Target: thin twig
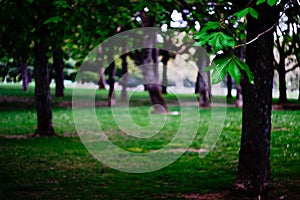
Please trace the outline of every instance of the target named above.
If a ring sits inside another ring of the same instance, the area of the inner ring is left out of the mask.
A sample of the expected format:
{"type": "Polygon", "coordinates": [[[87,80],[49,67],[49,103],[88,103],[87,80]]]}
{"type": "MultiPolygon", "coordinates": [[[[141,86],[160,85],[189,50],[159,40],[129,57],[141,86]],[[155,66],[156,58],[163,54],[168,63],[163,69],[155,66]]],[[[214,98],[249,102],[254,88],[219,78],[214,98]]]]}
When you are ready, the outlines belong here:
{"type": "Polygon", "coordinates": [[[273,29],[279,22],[279,21],[283,15],[287,10],[289,8],[288,6],[282,11],[281,15],[280,15],[278,20],[269,28],[263,32],[258,34],[256,37],[249,41],[245,43],[237,45],[234,47],[236,48],[249,45],[250,44],[257,40],[263,35],[267,33],[273,29]]]}

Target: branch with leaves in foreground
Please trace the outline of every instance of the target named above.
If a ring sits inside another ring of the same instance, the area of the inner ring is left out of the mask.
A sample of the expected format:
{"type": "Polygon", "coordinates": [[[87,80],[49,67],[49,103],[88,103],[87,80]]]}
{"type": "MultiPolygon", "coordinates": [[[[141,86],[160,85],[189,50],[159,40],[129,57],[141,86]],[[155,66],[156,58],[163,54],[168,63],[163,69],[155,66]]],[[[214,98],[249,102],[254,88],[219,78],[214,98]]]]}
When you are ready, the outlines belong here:
{"type": "MultiPolygon", "coordinates": [[[[222,81],[228,72],[234,79],[238,85],[241,80],[243,70],[246,74],[250,83],[254,83],[254,77],[248,65],[233,54],[226,52],[232,52],[232,50],[252,43],[258,39],[263,35],[272,30],[277,24],[279,20],[273,25],[265,31],[259,34],[253,39],[243,44],[236,45],[234,37],[229,35],[234,35],[231,30],[229,32],[223,16],[222,15],[219,22],[208,22],[201,30],[201,31],[194,35],[194,38],[197,42],[193,45],[197,46],[201,46],[210,45],[212,48],[212,53],[214,53],[218,55],[213,59],[212,65],[203,70],[208,71],[213,70],[212,75],[212,83],[216,84],[222,81]],[[227,53],[218,54],[221,51],[227,53]]],[[[239,11],[229,17],[232,24],[240,23],[240,19],[248,15],[249,15],[258,20],[259,14],[253,7],[247,7],[251,5],[250,3],[246,8],[239,11]]],[[[269,6],[273,6],[279,1],[275,0],[258,0],[255,4],[255,6],[266,2],[269,6]]],[[[282,17],[288,8],[287,6],[283,11],[280,17],[282,17]]]]}

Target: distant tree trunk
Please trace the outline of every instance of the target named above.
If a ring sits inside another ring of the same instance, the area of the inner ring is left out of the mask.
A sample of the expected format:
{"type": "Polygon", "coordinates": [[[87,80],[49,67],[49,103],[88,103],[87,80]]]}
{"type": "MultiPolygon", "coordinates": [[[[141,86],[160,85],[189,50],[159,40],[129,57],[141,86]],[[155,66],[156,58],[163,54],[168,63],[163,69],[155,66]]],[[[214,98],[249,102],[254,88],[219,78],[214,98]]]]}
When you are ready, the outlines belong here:
{"type": "MultiPolygon", "coordinates": [[[[149,35],[144,41],[146,49],[144,49],[140,52],[136,51],[135,56],[135,61],[138,66],[142,65],[141,69],[146,85],[147,90],[149,94],[152,105],[160,105],[158,106],[154,106],[154,112],[157,113],[167,112],[167,106],[165,101],[162,95],[161,87],[159,83],[158,64],[158,59],[159,53],[158,49],[154,49],[156,40],[156,35],[149,35]],[[150,64],[153,59],[154,64],[150,64]]],[[[150,16],[145,12],[141,10],[141,16],[143,27],[151,27],[155,26],[155,16],[150,16]]]]}
{"type": "Polygon", "coordinates": [[[210,62],[209,57],[206,53],[199,50],[198,49],[199,58],[199,62],[198,60],[199,66],[199,71],[197,79],[199,91],[199,106],[202,107],[209,107],[210,105],[210,97],[209,78],[209,72],[207,72],[203,71],[204,68],[208,66],[209,66],[210,62]]]}
{"type": "Polygon", "coordinates": [[[300,101],[300,67],[299,70],[299,75],[298,76],[299,82],[298,86],[299,88],[298,101],[300,101]]]}
{"type": "Polygon", "coordinates": [[[199,93],[199,84],[200,74],[198,71],[195,85],[195,89],[194,93],[197,94],[199,93]]]}
{"type": "Polygon", "coordinates": [[[237,91],[236,95],[235,106],[239,108],[242,108],[243,104],[243,103],[242,88],[240,84],[238,84],[236,89],[237,91]]]}
{"type": "Polygon", "coordinates": [[[99,90],[104,89],[104,90],[106,89],[105,86],[105,76],[103,68],[103,59],[101,55],[103,52],[102,47],[99,47],[97,53],[97,57],[98,55],[97,59],[99,66],[99,80],[98,82],[99,90]]]}
{"type": "Polygon", "coordinates": [[[227,76],[227,99],[232,98],[232,78],[228,73],[227,76]]]}
{"type": "MultiPolygon", "coordinates": [[[[242,131],[241,146],[239,154],[238,171],[237,177],[232,187],[232,192],[238,192],[242,195],[247,195],[251,194],[257,196],[261,195],[267,190],[270,179],[270,143],[271,121],[272,99],[273,73],[274,73],[273,60],[273,51],[274,43],[273,32],[269,31],[254,42],[248,45],[247,44],[246,59],[247,63],[250,67],[254,75],[254,84],[252,84],[245,78],[242,83],[243,91],[243,108],[242,131]]],[[[248,18],[247,29],[247,41],[251,40],[269,28],[274,24],[274,20],[277,20],[279,15],[275,8],[265,4],[257,7],[256,10],[260,13],[258,21],[251,17],[248,18]]]]}
{"type": "Polygon", "coordinates": [[[170,56],[169,52],[168,51],[160,50],[160,53],[161,51],[163,56],[162,59],[163,66],[162,81],[162,92],[163,94],[167,94],[168,79],[167,76],[167,64],[169,60],[170,56]]]}
{"type": "Polygon", "coordinates": [[[29,80],[28,67],[27,63],[23,61],[21,61],[21,69],[22,81],[22,85],[23,91],[27,91],[28,89],[29,80]]]}
{"type": "Polygon", "coordinates": [[[103,68],[101,65],[99,72],[99,78],[98,85],[100,90],[103,89],[105,90],[106,89],[105,86],[105,77],[103,69],[103,68]]]}
{"type": "Polygon", "coordinates": [[[64,64],[63,55],[63,51],[59,45],[60,43],[56,44],[54,44],[53,49],[53,62],[55,74],[55,81],[56,85],[55,90],[55,96],[58,97],[64,97],[64,64]]]}
{"type": "Polygon", "coordinates": [[[286,82],[286,77],[285,62],[285,58],[284,45],[283,43],[281,47],[279,40],[278,43],[277,47],[278,45],[279,55],[279,60],[280,58],[278,67],[279,81],[279,97],[278,104],[282,104],[287,103],[287,96],[286,89],[287,91],[286,82]]]}
{"type": "Polygon", "coordinates": [[[47,55],[48,47],[46,39],[47,32],[43,28],[39,28],[43,30],[38,30],[39,35],[41,39],[35,45],[34,49],[35,57],[34,65],[35,87],[35,92],[34,96],[36,105],[37,115],[37,128],[33,136],[54,136],[55,133],[52,122],[52,114],[51,99],[49,83],[49,71],[48,60],[47,55]]]}
{"type": "MultiPolygon", "coordinates": [[[[242,108],[243,104],[242,88],[241,84],[237,84],[239,85],[236,85],[236,93],[237,91],[236,95],[235,106],[239,108],[242,108]]],[[[237,56],[241,59],[239,60],[244,60],[245,58],[245,47],[241,46],[243,47],[239,47],[239,51],[238,49],[239,55],[237,56]]],[[[247,41],[243,41],[244,43],[247,41]]],[[[244,78],[244,77],[245,76],[241,77],[244,78]]]]}
{"type": "Polygon", "coordinates": [[[111,106],[115,104],[115,96],[114,92],[115,76],[115,62],[113,61],[106,70],[107,70],[108,74],[109,93],[108,94],[108,106],[111,106]]]}
{"type": "Polygon", "coordinates": [[[127,55],[125,54],[121,56],[122,62],[122,79],[121,86],[122,84],[121,99],[122,101],[126,101],[127,99],[127,86],[128,76],[127,72],[128,74],[128,70],[127,55]]]}

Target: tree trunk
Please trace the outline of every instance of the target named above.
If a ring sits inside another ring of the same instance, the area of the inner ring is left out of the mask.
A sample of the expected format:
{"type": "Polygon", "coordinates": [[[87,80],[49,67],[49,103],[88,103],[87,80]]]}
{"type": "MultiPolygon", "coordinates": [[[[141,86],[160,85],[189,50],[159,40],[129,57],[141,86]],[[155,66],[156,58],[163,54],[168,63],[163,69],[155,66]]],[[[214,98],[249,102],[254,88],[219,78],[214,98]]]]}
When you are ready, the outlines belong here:
{"type": "MultiPolygon", "coordinates": [[[[270,179],[270,143],[271,121],[272,99],[272,95],[273,75],[274,71],[273,64],[273,49],[274,43],[273,32],[269,31],[254,42],[247,46],[246,57],[247,64],[249,65],[254,75],[254,84],[250,84],[247,78],[244,79],[242,83],[243,91],[243,108],[242,131],[241,146],[239,154],[238,172],[237,177],[232,187],[232,191],[247,195],[251,194],[257,196],[261,195],[267,190],[270,179]]],[[[274,19],[277,20],[279,15],[273,8],[265,4],[264,5],[258,6],[257,9],[260,14],[258,21],[251,17],[248,18],[247,31],[247,41],[251,40],[269,28],[274,24],[274,19]]]]}
{"type": "Polygon", "coordinates": [[[100,75],[99,79],[98,84],[100,90],[103,89],[105,90],[106,89],[105,86],[105,76],[103,70],[103,66],[101,66],[99,72],[99,77],[100,75]]]}
{"type": "Polygon", "coordinates": [[[240,84],[238,85],[237,85],[236,89],[237,91],[236,95],[235,106],[238,108],[242,108],[243,104],[243,103],[242,88],[240,84]]]}
{"type": "Polygon", "coordinates": [[[63,56],[63,52],[60,46],[56,44],[54,44],[58,46],[54,46],[53,49],[53,62],[55,73],[55,81],[56,85],[55,90],[55,96],[58,97],[64,97],[64,65],[63,56]]]}
{"type": "Polygon", "coordinates": [[[28,70],[28,66],[26,62],[21,61],[21,69],[22,81],[22,85],[23,91],[27,91],[28,90],[29,78],[28,70]]]}
{"type": "Polygon", "coordinates": [[[40,41],[36,43],[34,48],[35,54],[34,68],[35,82],[35,92],[34,96],[36,105],[37,115],[37,128],[33,136],[54,136],[55,133],[52,122],[52,114],[51,99],[49,83],[49,70],[47,54],[48,47],[46,41],[46,34],[44,31],[39,34],[40,38],[40,41]]]}
{"type": "MultiPolygon", "coordinates": [[[[242,108],[243,104],[242,88],[241,84],[237,84],[239,85],[236,85],[236,93],[237,91],[236,95],[235,106],[238,108],[242,108]]],[[[238,56],[240,60],[244,61],[245,59],[245,48],[246,47],[243,46],[239,47],[238,54],[239,52],[238,56]]],[[[247,41],[243,41],[244,43],[247,41]]],[[[246,76],[241,77],[243,78],[246,76]]]]}
{"type": "Polygon", "coordinates": [[[279,80],[279,97],[278,104],[282,104],[287,103],[287,96],[286,89],[287,91],[286,82],[286,75],[285,64],[285,60],[284,51],[280,51],[280,59],[278,68],[279,80]]]}
{"type": "MultiPolygon", "coordinates": [[[[135,56],[135,61],[138,66],[142,65],[141,70],[143,75],[147,90],[149,94],[152,105],[154,105],[154,113],[163,113],[167,111],[167,106],[165,101],[162,95],[161,87],[159,83],[158,62],[159,50],[155,49],[156,35],[147,35],[144,41],[144,46],[147,47],[140,52],[136,51],[135,56]],[[154,63],[151,63],[152,59],[154,63]]],[[[141,16],[143,27],[151,27],[155,26],[155,15],[148,16],[145,11],[141,11],[141,16]]]]}
{"type": "Polygon", "coordinates": [[[202,107],[209,107],[210,105],[210,99],[209,76],[210,75],[209,72],[207,72],[203,71],[204,68],[208,66],[209,66],[210,62],[209,57],[206,52],[203,52],[198,49],[198,51],[196,55],[200,55],[196,57],[200,58],[199,59],[198,64],[199,62],[199,71],[197,80],[199,91],[199,106],[202,107]]]}
{"type": "Polygon", "coordinates": [[[232,97],[232,78],[228,73],[227,75],[227,99],[233,98],[232,97]]]}
{"type": "Polygon", "coordinates": [[[125,54],[121,56],[122,62],[122,80],[121,85],[122,83],[121,99],[122,101],[126,101],[127,99],[127,84],[128,70],[127,55],[125,54]]]}
{"type": "Polygon", "coordinates": [[[168,51],[160,50],[160,53],[161,51],[163,56],[162,59],[163,66],[162,81],[162,94],[167,94],[168,79],[167,76],[167,64],[169,60],[170,56],[168,51]]]}
{"type": "Polygon", "coordinates": [[[114,86],[115,82],[115,62],[113,61],[109,66],[107,69],[108,75],[109,92],[108,95],[108,106],[111,106],[115,104],[114,86]]]}

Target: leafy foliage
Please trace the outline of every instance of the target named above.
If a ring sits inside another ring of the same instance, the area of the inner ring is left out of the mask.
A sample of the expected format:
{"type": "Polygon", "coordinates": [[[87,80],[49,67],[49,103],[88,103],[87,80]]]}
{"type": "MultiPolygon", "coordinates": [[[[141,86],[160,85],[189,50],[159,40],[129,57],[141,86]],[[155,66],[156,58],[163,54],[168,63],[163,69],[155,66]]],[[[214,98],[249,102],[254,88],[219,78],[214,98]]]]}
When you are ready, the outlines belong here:
{"type": "Polygon", "coordinates": [[[250,82],[253,82],[254,77],[248,65],[240,60],[239,58],[234,55],[230,54],[219,54],[214,58],[213,63],[211,66],[204,69],[206,71],[212,70],[213,68],[212,77],[212,84],[216,84],[222,81],[225,77],[227,72],[236,80],[237,84],[239,84],[242,76],[242,74],[241,70],[245,71],[246,74],[250,82]]]}
{"type": "Polygon", "coordinates": [[[235,16],[239,18],[241,18],[245,16],[249,13],[250,15],[256,19],[258,19],[259,13],[254,9],[250,7],[249,7],[247,8],[246,8],[234,14],[233,16],[235,16]]]}

